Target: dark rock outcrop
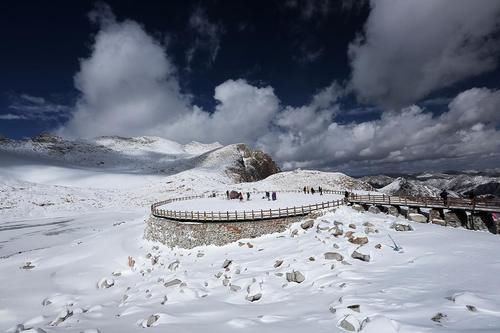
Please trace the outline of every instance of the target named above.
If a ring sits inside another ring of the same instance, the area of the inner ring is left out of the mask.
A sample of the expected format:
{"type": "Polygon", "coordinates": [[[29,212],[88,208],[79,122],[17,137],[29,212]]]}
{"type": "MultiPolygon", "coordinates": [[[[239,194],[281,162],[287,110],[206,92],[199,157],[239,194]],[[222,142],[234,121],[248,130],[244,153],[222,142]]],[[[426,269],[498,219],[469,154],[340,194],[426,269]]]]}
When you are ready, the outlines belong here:
{"type": "Polygon", "coordinates": [[[278,165],[273,160],[271,156],[259,150],[253,150],[244,144],[238,144],[237,148],[241,155],[241,158],[237,161],[235,166],[228,168],[228,172],[234,177],[237,182],[252,182],[264,179],[273,174],[280,172],[278,165]]]}

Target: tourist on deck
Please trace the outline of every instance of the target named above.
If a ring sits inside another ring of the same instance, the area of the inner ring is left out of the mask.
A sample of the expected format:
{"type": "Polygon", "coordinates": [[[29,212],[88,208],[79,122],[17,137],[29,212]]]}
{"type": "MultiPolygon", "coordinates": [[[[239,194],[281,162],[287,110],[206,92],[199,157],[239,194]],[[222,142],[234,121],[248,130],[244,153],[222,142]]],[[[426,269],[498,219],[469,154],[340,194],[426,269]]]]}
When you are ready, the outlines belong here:
{"type": "Polygon", "coordinates": [[[306,186],[304,186],[303,191],[305,195],[307,191],[307,190],[306,186]]]}
{"type": "Polygon", "coordinates": [[[250,193],[248,192],[246,193],[247,199],[248,202],[250,199],[250,193]]]}
{"type": "Polygon", "coordinates": [[[238,195],[240,202],[243,201],[243,196],[241,192],[239,192],[239,197],[238,195]]]}
{"type": "Polygon", "coordinates": [[[349,196],[349,192],[346,190],[344,193],[344,199],[345,203],[348,203],[349,196]]]}
{"type": "Polygon", "coordinates": [[[230,194],[228,189],[226,192],[226,196],[229,201],[230,198],[230,194]]]}
{"type": "Polygon", "coordinates": [[[323,196],[323,191],[321,186],[319,186],[318,190],[321,196],[322,194],[323,196]]]}
{"type": "Polygon", "coordinates": [[[270,198],[270,192],[266,191],[265,194],[265,196],[269,202],[270,198]]]}
{"type": "Polygon", "coordinates": [[[313,194],[314,196],[315,191],[313,187],[311,187],[311,194],[313,194]]]}
{"type": "Polygon", "coordinates": [[[448,192],[445,190],[444,190],[440,193],[440,196],[443,200],[444,206],[448,206],[448,192]]]}
{"type": "Polygon", "coordinates": [[[471,190],[469,193],[469,198],[471,202],[472,207],[473,211],[475,209],[476,201],[476,195],[474,191],[475,190],[471,190]]]}
{"type": "Polygon", "coordinates": [[[277,199],[276,192],[272,192],[272,200],[275,201],[277,199]]]}

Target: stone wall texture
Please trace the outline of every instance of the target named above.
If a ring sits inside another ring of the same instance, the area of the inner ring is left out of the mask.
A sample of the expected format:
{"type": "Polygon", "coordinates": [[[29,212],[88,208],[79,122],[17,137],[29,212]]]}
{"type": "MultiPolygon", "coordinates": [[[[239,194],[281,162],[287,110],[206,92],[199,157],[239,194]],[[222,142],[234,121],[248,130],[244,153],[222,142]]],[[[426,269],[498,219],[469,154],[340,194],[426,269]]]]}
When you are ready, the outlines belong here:
{"type": "Polygon", "coordinates": [[[246,238],[253,238],[268,234],[282,232],[286,230],[290,224],[297,222],[304,218],[303,216],[246,222],[210,222],[204,223],[180,222],[164,218],[158,218],[151,215],[146,221],[146,225],[144,234],[144,238],[148,240],[160,242],[168,246],[173,247],[177,246],[188,249],[204,245],[215,245],[220,246],[246,238]]]}

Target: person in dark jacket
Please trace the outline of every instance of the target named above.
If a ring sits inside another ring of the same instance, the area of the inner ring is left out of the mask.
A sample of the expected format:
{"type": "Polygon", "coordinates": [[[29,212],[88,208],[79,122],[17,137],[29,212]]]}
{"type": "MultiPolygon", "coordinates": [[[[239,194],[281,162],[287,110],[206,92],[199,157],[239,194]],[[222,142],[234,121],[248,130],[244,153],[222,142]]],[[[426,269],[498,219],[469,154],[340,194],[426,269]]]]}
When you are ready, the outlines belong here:
{"type": "Polygon", "coordinates": [[[472,207],[473,211],[475,209],[476,201],[476,195],[474,191],[475,190],[471,190],[469,193],[469,198],[471,202],[472,207]]]}
{"type": "Polygon", "coordinates": [[[248,192],[246,193],[247,199],[248,202],[250,199],[250,193],[248,192]]]}
{"type": "Polygon", "coordinates": [[[440,195],[440,196],[443,200],[444,206],[448,206],[448,192],[445,190],[443,190],[440,195]]]}
{"type": "Polygon", "coordinates": [[[323,191],[321,186],[320,185],[318,189],[321,196],[322,194],[323,196],[323,191]]]}
{"type": "Polygon", "coordinates": [[[306,186],[304,186],[303,191],[305,195],[307,191],[307,190],[306,186]]]}
{"type": "Polygon", "coordinates": [[[315,191],[313,187],[311,187],[311,194],[313,194],[314,196],[315,191]]]}
{"type": "Polygon", "coordinates": [[[275,201],[277,199],[276,194],[276,192],[272,192],[272,200],[275,201]]]}

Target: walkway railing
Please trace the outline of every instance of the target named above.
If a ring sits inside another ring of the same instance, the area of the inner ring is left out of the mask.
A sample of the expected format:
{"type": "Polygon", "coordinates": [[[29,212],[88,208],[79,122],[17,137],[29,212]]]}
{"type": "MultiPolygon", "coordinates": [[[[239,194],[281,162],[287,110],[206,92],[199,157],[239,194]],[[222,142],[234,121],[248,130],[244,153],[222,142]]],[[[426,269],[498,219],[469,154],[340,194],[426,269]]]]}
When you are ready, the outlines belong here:
{"type": "MultiPolygon", "coordinates": [[[[166,218],[179,221],[214,222],[247,221],[264,220],[299,216],[303,216],[319,210],[336,207],[345,204],[343,200],[326,201],[319,203],[309,205],[297,206],[274,209],[266,209],[246,211],[188,211],[168,210],[157,208],[159,207],[177,201],[191,200],[199,198],[218,197],[226,197],[226,193],[217,193],[214,195],[204,195],[175,198],[170,199],[155,203],[151,205],[151,214],[156,217],[166,218]]],[[[324,190],[323,194],[343,194],[343,191],[338,191],[324,190]]],[[[286,191],[274,191],[278,193],[289,192],[297,193],[303,191],[290,190],[286,191]]],[[[251,192],[254,194],[261,194],[265,192],[251,192]]]]}
{"type": "Polygon", "coordinates": [[[380,205],[408,206],[413,207],[435,208],[452,209],[456,209],[491,212],[500,212],[500,200],[479,198],[474,199],[456,198],[448,198],[445,205],[443,198],[437,197],[403,197],[383,195],[374,195],[370,194],[366,195],[361,195],[350,193],[349,201],[354,203],[380,205]]]}

